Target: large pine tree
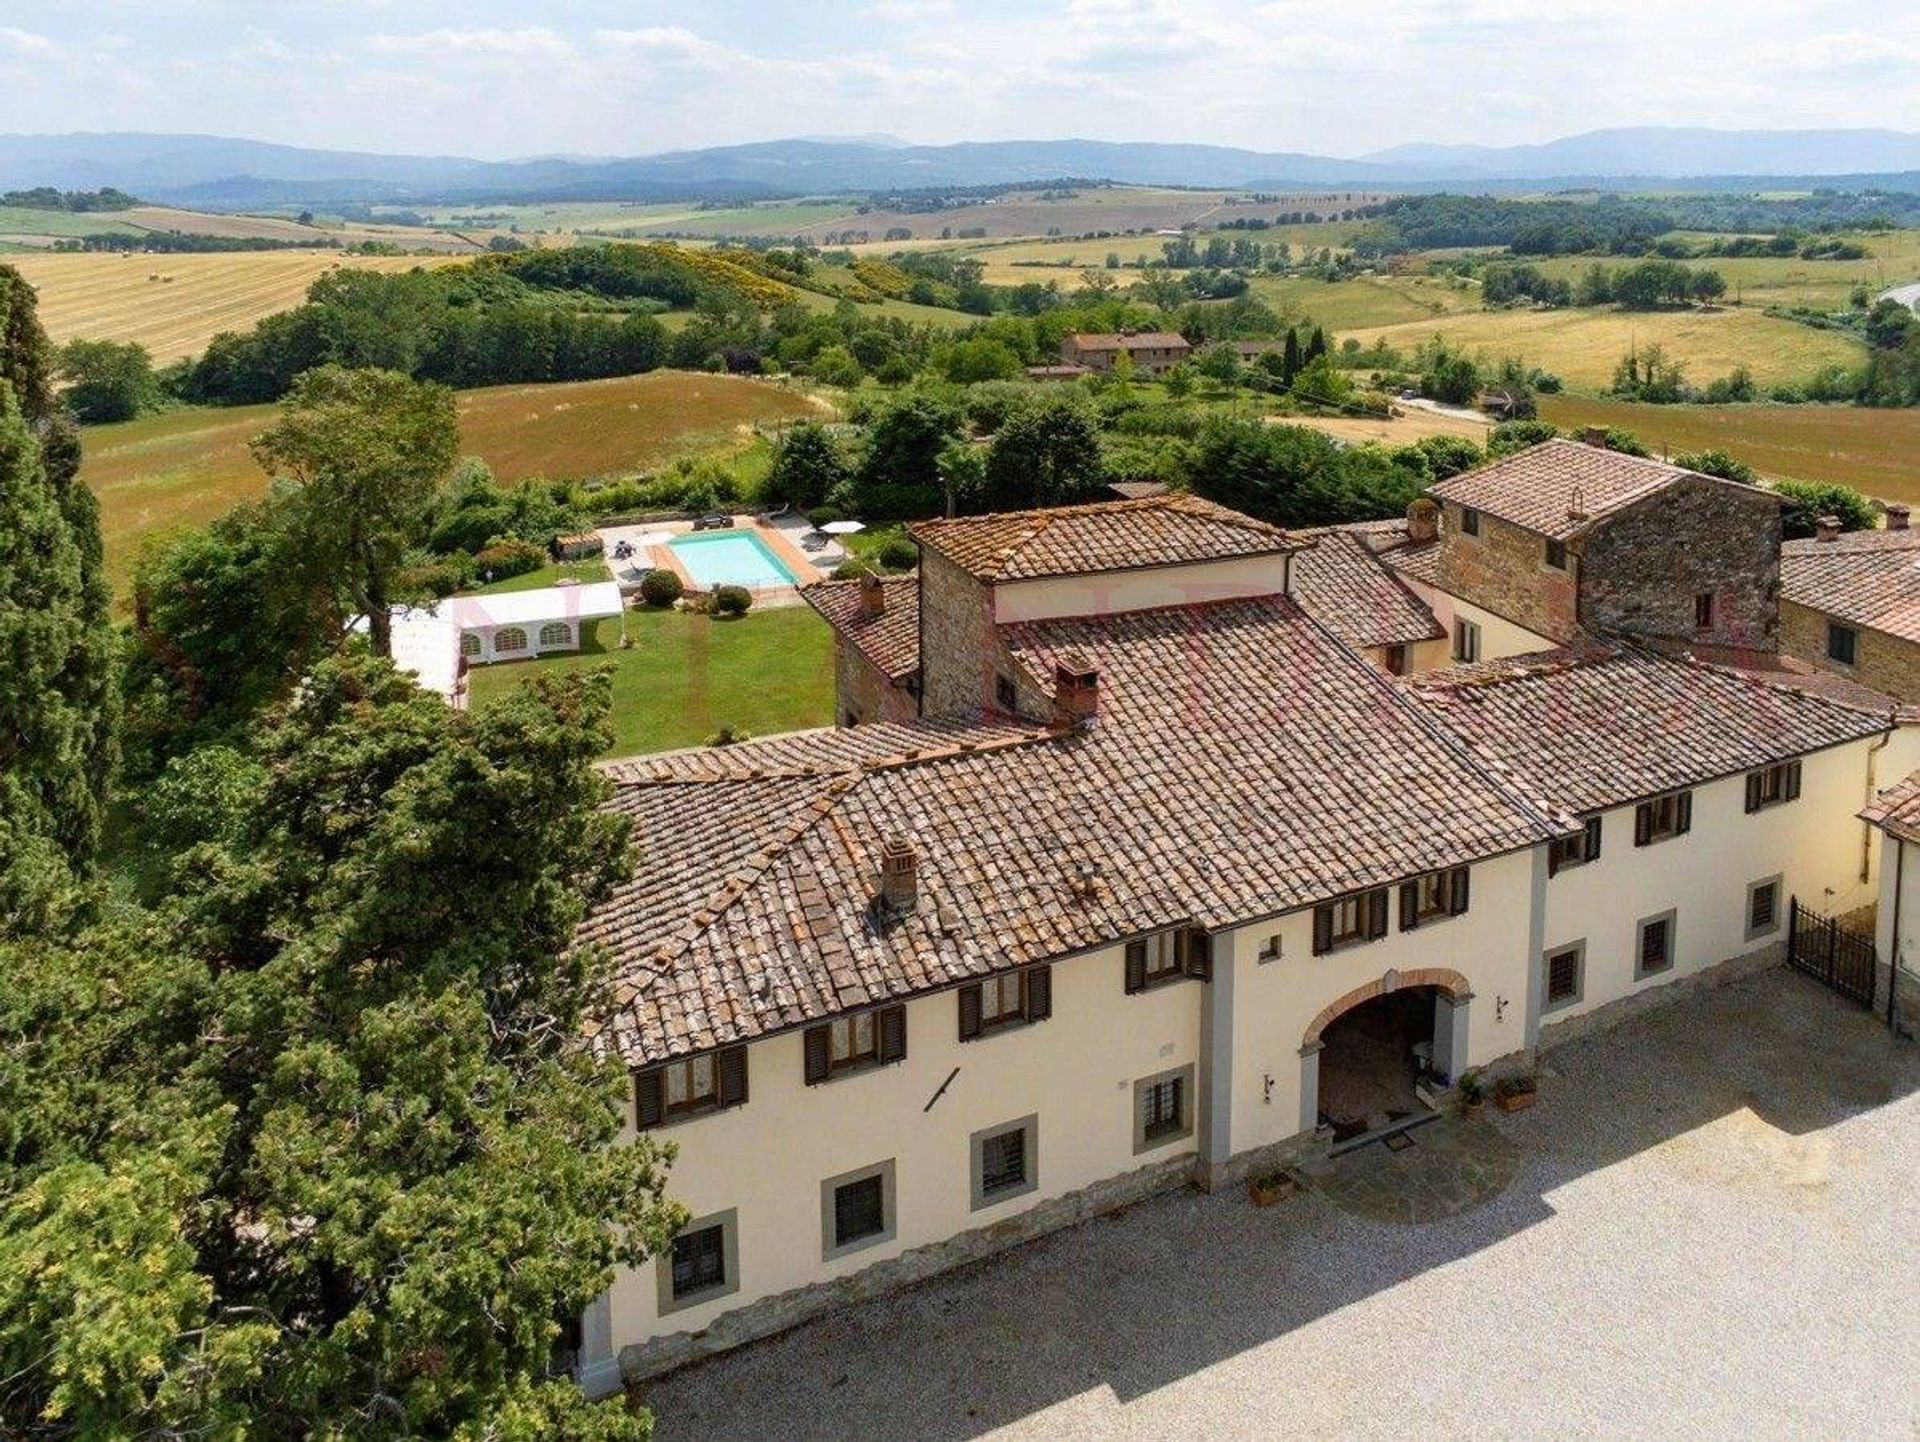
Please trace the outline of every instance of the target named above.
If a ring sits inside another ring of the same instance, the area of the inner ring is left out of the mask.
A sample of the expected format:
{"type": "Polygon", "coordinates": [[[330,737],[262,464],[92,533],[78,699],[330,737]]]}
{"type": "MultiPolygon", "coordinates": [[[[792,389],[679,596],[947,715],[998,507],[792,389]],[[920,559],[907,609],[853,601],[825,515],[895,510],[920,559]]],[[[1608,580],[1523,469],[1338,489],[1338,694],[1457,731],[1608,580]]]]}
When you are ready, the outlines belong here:
{"type": "Polygon", "coordinates": [[[0,931],[42,925],[69,881],[88,872],[100,842],[108,775],[113,762],[114,650],[97,510],[92,494],[79,481],[78,434],[53,408],[47,340],[37,320],[34,293],[16,271],[0,266],[0,931]]]}

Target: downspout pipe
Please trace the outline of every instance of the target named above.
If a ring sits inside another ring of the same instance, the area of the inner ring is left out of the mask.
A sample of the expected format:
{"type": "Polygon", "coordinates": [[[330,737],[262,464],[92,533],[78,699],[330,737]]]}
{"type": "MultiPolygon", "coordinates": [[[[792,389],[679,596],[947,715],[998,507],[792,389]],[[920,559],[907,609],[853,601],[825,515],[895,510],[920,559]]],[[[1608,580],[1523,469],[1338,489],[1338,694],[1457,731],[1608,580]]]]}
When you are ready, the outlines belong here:
{"type": "MultiPolygon", "coordinates": [[[[1867,755],[1866,788],[1863,807],[1871,805],[1878,791],[1875,774],[1878,755],[1890,742],[1893,730],[1889,729],[1870,747],[1867,755]]],[[[1870,879],[1870,860],[1872,839],[1874,828],[1871,823],[1862,821],[1863,829],[1859,878],[1863,884],[1870,879]]]]}
{"type": "Polygon", "coordinates": [[[1886,1017],[1890,1032],[1897,1030],[1896,1010],[1898,969],[1901,946],[1900,922],[1903,887],[1904,860],[1907,844],[1904,840],[1893,838],[1896,849],[1896,874],[1890,935],[1888,1000],[1886,1017]]]}

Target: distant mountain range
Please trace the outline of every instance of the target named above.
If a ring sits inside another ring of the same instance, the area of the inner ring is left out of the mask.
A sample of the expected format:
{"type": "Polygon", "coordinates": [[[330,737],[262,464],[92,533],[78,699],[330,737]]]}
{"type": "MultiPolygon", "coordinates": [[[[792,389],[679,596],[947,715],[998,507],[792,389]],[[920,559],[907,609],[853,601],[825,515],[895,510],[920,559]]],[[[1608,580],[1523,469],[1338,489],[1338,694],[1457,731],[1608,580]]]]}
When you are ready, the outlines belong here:
{"type": "Polygon", "coordinates": [[[1643,127],[1596,131],[1531,146],[1406,144],[1352,158],[1191,144],[1078,140],[974,142],[939,146],[910,145],[885,135],[799,138],[621,158],[554,156],[509,162],[312,149],[223,137],[134,133],[0,136],[0,190],[51,184],[70,189],[112,185],[148,198],[210,208],[359,202],[470,203],[519,200],[732,198],[987,184],[1071,177],[1198,187],[1502,188],[1661,181],[1704,182],[1890,177],[1920,170],[1920,134],[1875,129],[1751,131],[1643,127]]]}

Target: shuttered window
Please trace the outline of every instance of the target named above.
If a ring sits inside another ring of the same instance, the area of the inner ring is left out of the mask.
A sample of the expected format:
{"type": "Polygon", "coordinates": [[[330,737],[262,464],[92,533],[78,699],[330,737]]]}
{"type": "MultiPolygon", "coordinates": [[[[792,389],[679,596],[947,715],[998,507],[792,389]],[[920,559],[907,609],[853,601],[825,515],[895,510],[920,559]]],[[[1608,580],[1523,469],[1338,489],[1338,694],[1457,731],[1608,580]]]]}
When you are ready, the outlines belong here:
{"type": "Polygon", "coordinates": [[[747,1046],[739,1045],[635,1072],[635,1128],[644,1130],[696,1116],[703,1113],[746,1103],[747,1099],[747,1046]]]}
{"type": "Polygon", "coordinates": [[[1313,950],[1316,955],[1380,938],[1387,933],[1389,900],[1386,887],[1354,894],[1315,907],[1313,950]]]}
{"type": "Polygon", "coordinates": [[[1469,907],[1469,867],[1459,867],[1424,875],[1400,887],[1400,926],[1402,930],[1412,930],[1423,924],[1464,913],[1469,907]]]}
{"type": "Polygon", "coordinates": [[[1801,762],[1796,760],[1769,766],[1747,774],[1745,786],[1745,809],[1749,813],[1797,799],[1801,789],[1801,762]]]}
{"type": "Polygon", "coordinates": [[[1212,963],[1211,936],[1197,927],[1156,933],[1129,941],[1125,948],[1125,990],[1131,994],[1157,985],[1186,978],[1210,980],[1212,963]]]}
{"type": "Polygon", "coordinates": [[[1480,658],[1481,634],[1478,624],[1464,618],[1456,617],[1454,622],[1452,660],[1462,663],[1474,663],[1480,658]]]}
{"type": "Polygon", "coordinates": [[[686,1300],[690,1296],[723,1287],[727,1281],[725,1237],[720,1224],[678,1234],[672,1241],[672,1292],[675,1300],[686,1300]]]}
{"type": "Polygon", "coordinates": [[[1636,809],[1635,826],[1635,846],[1644,846],[1687,833],[1691,826],[1691,791],[1683,791],[1665,795],[1639,804],[1636,809]]]}
{"type": "Polygon", "coordinates": [[[1026,1135],[1024,1129],[1016,1128],[985,1139],[980,1144],[980,1182],[982,1194],[988,1196],[1008,1192],[1025,1184],[1027,1178],[1026,1135]]]}
{"type": "Polygon", "coordinates": [[[803,1033],[803,1049],[806,1084],[814,1085],[848,1073],[901,1060],[906,1054],[906,1017],[903,1003],[850,1014],[809,1028],[803,1033]]]}
{"type": "Polygon", "coordinates": [[[836,1247],[845,1247],[855,1242],[884,1233],[887,1227],[883,1176],[876,1173],[837,1187],[834,1194],[834,1238],[836,1247]]]}
{"type": "Polygon", "coordinates": [[[995,1030],[1044,1020],[1051,1016],[1051,972],[1049,966],[1038,966],[1004,974],[958,990],[959,1038],[962,1042],[974,1040],[995,1030]]]}

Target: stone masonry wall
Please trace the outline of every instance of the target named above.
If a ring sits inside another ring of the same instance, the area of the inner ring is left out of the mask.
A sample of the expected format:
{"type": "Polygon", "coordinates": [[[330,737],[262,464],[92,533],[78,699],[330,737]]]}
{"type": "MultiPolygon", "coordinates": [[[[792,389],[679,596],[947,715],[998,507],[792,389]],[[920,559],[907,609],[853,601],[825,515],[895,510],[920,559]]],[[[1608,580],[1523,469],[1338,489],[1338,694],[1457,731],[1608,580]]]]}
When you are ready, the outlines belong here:
{"type": "Polygon", "coordinates": [[[972,710],[991,702],[994,692],[993,658],[998,646],[994,625],[992,590],[930,548],[921,548],[920,587],[921,664],[925,715],[934,717],[972,710]]]}
{"type": "Polygon", "coordinates": [[[858,648],[841,636],[836,636],[835,647],[837,712],[836,723],[841,725],[911,721],[917,713],[914,696],[905,686],[894,685],[858,648]]]}
{"type": "Polygon", "coordinates": [[[1534,632],[1560,640],[1570,637],[1577,623],[1574,574],[1545,564],[1545,537],[1482,513],[1479,536],[1466,535],[1461,528],[1461,506],[1445,502],[1437,580],[1438,588],[1534,632]]]}
{"type": "Polygon", "coordinates": [[[1778,643],[1781,526],[1778,502],[1704,479],[1681,481],[1599,523],[1585,539],[1579,553],[1580,618],[1588,628],[1746,648],[1771,649],[1778,643]],[[1703,631],[1695,627],[1695,595],[1710,592],[1714,598],[1712,627],[1703,631]]]}
{"type": "Polygon", "coordinates": [[[1879,631],[1856,626],[1856,664],[1849,668],[1832,662],[1826,654],[1828,615],[1786,599],[1781,602],[1780,650],[1837,674],[1845,675],[1877,691],[1903,701],[1920,703],[1920,646],[1879,631]]]}

